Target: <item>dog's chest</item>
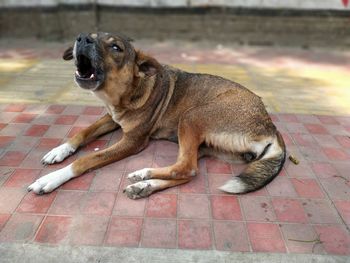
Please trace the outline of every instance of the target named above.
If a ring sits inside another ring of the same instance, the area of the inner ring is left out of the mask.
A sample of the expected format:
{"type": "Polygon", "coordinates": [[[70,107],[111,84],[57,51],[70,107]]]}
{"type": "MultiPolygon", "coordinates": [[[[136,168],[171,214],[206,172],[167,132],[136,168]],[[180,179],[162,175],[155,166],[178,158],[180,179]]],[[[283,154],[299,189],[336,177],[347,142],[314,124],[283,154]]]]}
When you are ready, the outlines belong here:
{"type": "Polygon", "coordinates": [[[105,104],[107,111],[111,116],[114,121],[120,125],[121,125],[121,114],[120,114],[109,100],[109,98],[105,93],[99,92],[93,92],[94,95],[98,98],[105,104]]]}

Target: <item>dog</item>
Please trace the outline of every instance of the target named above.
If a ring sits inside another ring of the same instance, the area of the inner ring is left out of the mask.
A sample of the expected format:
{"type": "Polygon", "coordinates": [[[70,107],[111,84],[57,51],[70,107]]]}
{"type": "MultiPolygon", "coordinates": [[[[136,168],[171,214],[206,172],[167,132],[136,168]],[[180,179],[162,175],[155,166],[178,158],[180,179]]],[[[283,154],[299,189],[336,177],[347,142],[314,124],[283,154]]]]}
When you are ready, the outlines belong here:
{"type": "Polygon", "coordinates": [[[127,176],[131,183],[123,190],[131,200],[146,197],[154,192],[189,182],[198,174],[197,160],[204,156],[212,156],[229,162],[240,161],[247,163],[246,169],[239,175],[232,178],[220,188],[224,192],[236,194],[254,191],[264,186],[279,174],[285,161],[286,151],[283,139],[271,120],[260,97],[241,85],[218,76],[189,73],[160,63],[155,59],[135,49],[128,38],[121,34],[98,33],[79,34],[73,47],[68,48],[63,55],[63,59],[68,60],[74,59],[76,67],[75,80],[80,87],[91,92],[105,104],[108,113],[89,127],[81,131],[63,144],[53,149],[43,157],[42,163],[49,164],[60,162],[73,153],[81,146],[95,139],[99,136],[118,129],[122,129],[122,138],[113,146],[77,159],[68,166],[43,176],[29,186],[28,190],[40,194],[49,193],[70,179],[77,177],[89,170],[95,169],[135,154],[145,149],[151,139],[166,139],[180,144],[176,164],[162,168],[145,168],[131,173],[127,176]]]}

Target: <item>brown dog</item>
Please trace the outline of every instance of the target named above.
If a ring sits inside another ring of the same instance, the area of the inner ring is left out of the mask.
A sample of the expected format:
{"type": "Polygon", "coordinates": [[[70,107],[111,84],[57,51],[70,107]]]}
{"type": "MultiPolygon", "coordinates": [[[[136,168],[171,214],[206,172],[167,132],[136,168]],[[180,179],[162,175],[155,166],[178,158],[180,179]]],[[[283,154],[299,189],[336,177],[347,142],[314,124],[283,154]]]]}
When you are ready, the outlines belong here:
{"type": "Polygon", "coordinates": [[[147,196],[156,191],[188,182],[197,174],[197,159],[204,155],[217,157],[229,161],[240,160],[248,163],[247,167],[239,176],[234,177],[219,189],[231,193],[243,193],[259,189],[272,180],[280,172],[285,160],[285,146],[281,136],[272,122],[260,98],[243,86],[217,76],[189,73],[167,66],[159,64],[155,59],[135,50],[128,38],[118,34],[95,33],[79,35],[73,48],[67,49],[62,57],[66,60],[75,59],[76,67],[75,80],[80,87],[92,91],[106,106],[108,114],[44,156],[42,162],[48,164],[59,162],[74,152],[81,146],[103,134],[121,127],[123,134],[121,140],[111,147],[88,155],[78,159],[68,166],[42,177],[29,186],[28,190],[40,194],[50,192],[65,182],[86,172],[119,160],[141,151],[147,146],[150,139],[165,139],[180,143],[177,162],[169,167],[153,169],[147,168],[132,173],[127,176],[133,184],[126,187],[125,191],[128,197],[135,199],[147,196]]]}

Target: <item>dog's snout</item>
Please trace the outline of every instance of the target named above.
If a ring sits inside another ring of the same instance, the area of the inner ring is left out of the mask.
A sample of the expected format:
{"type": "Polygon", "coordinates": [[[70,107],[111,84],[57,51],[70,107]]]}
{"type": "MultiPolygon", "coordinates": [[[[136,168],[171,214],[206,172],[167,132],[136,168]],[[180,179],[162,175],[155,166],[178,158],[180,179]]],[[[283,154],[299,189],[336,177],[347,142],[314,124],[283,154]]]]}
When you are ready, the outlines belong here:
{"type": "Polygon", "coordinates": [[[86,34],[81,34],[76,38],[78,39],[76,39],[79,44],[92,44],[94,40],[93,39],[90,35],[86,34]]]}

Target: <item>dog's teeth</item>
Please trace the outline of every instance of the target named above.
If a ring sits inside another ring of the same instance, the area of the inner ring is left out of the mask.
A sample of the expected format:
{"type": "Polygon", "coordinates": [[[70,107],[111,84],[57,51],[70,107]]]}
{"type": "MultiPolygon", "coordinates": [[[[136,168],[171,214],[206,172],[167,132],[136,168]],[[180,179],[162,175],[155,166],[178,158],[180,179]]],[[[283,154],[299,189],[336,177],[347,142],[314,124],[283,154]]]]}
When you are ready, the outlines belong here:
{"type": "Polygon", "coordinates": [[[93,79],[94,78],[94,74],[91,74],[90,79],[93,79]]]}
{"type": "Polygon", "coordinates": [[[77,69],[75,73],[77,74],[75,75],[78,75],[80,77],[79,71],[77,69]]]}

